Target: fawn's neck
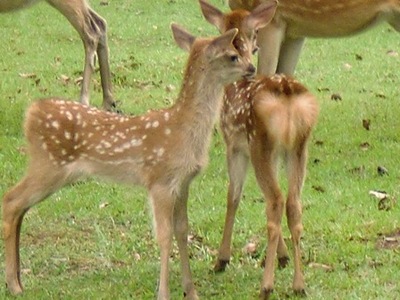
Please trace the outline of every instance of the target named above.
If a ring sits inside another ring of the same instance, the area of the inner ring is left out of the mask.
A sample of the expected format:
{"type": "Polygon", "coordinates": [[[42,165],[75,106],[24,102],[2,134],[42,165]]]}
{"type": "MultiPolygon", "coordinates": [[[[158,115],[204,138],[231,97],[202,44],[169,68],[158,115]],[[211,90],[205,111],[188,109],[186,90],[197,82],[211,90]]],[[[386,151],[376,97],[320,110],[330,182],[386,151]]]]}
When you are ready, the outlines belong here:
{"type": "Polygon", "coordinates": [[[198,155],[204,155],[209,143],[213,127],[220,113],[223,96],[223,84],[214,76],[212,71],[205,67],[202,61],[198,61],[187,66],[180,94],[176,103],[172,108],[173,113],[174,112],[177,124],[181,124],[181,130],[183,137],[198,155]]]}

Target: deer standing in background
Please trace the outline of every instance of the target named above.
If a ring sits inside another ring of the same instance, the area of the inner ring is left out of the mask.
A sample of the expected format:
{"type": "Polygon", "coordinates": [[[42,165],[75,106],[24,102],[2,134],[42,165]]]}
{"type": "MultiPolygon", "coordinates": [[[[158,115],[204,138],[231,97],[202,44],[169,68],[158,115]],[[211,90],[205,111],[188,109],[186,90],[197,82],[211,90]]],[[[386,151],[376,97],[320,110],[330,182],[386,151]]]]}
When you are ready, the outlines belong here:
{"type": "Polygon", "coordinates": [[[3,197],[3,228],[5,247],[6,283],[11,293],[17,294],[21,293],[19,246],[21,226],[24,214],[35,204],[41,201],[67,184],[74,181],[83,175],[94,175],[130,184],[140,185],[147,188],[152,208],[156,238],[160,248],[161,265],[158,295],[159,300],[169,299],[168,278],[168,266],[173,234],[177,241],[181,262],[183,290],[187,299],[198,299],[191,275],[187,245],[188,220],[187,215],[187,205],[189,186],[192,180],[207,163],[209,146],[214,124],[220,113],[225,85],[245,77],[254,75],[255,68],[248,59],[243,59],[231,43],[239,30],[233,29],[216,38],[196,38],[176,25],[171,25],[175,41],[182,48],[190,52],[179,97],[175,105],[170,108],[156,111],[151,111],[142,116],[130,117],[103,111],[73,102],[50,99],[35,102],[27,111],[25,125],[25,134],[28,142],[27,151],[29,158],[29,164],[25,177],[3,197]]]}
{"type": "MultiPolygon", "coordinates": [[[[227,160],[229,176],[229,185],[227,201],[227,209],[223,237],[219,250],[218,258],[214,271],[223,271],[230,260],[230,250],[235,216],[241,197],[249,160],[252,163],[258,184],[264,195],[266,202],[268,241],[263,279],[261,284],[260,299],[268,299],[274,288],[274,267],[275,257],[278,256],[279,265],[285,267],[289,259],[287,248],[282,235],[281,222],[285,206],[288,225],[292,237],[294,256],[294,269],[293,290],[300,294],[305,294],[305,284],[302,270],[300,241],[302,230],[301,192],[306,171],[307,153],[307,144],[318,117],[319,107],[315,97],[302,85],[294,79],[279,74],[271,77],[259,76],[251,80],[242,80],[226,86],[221,119],[221,128],[227,149],[227,160]],[[285,162],[288,181],[288,192],[286,204],[280,188],[277,174],[280,157],[285,162]]],[[[251,58],[257,47],[255,42],[257,28],[248,24],[262,24],[254,21],[255,16],[260,17],[268,22],[272,17],[276,2],[270,1],[259,6],[251,12],[240,10],[224,14],[204,0],[200,0],[201,9],[207,20],[213,24],[222,32],[230,30],[232,25],[240,30],[234,41],[235,46],[243,57],[251,58]],[[262,11],[268,15],[263,16],[262,11]]]]}
{"type": "MultiPolygon", "coordinates": [[[[353,35],[368,29],[381,22],[386,22],[400,33],[400,0],[280,0],[275,15],[270,23],[258,32],[258,44],[260,48],[258,63],[258,74],[271,75],[276,73],[293,74],[303,45],[306,37],[321,38],[329,38],[353,35]]],[[[232,10],[243,9],[250,11],[254,9],[261,3],[267,2],[270,0],[229,0],[229,5],[232,10]]]]}
{"type": "MultiPolygon", "coordinates": [[[[95,59],[96,53],[98,58],[100,69],[101,82],[103,94],[103,108],[110,110],[115,107],[115,102],[112,93],[111,74],[109,64],[109,58],[106,28],[106,21],[93,10],[89,6],[85,0],[47,0],[45,1],[55,8],[64,15],[79,34],[83,43],[85,51],[85,61],[80,98],[80,102],[89,106],[89,93],[91,77],[95,67],[95,59]]],[[[0,13],[13,11],[30,5],[41,0],[0,0],[0,13]]]]}

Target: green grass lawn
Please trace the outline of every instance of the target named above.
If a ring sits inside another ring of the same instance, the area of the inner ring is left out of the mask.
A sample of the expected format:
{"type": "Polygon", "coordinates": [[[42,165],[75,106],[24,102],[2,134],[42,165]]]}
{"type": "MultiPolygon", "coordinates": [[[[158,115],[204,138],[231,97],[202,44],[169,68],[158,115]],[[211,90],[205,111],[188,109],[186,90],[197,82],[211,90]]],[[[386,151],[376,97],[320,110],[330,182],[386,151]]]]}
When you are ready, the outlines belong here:
{"type": "MultiPolygon", "coordinates": [[[[310,144],[308,174],[303,191],[304,233],[302,240],[304,270],[307,284],[308,299],[400,299],[399,213],[400,175],[400,35],[384,24],[359,36],[344,39],[308,40],[295,74],[318,98],[321,108],[319,121],[310,144]],[[370,190],[384,190],[393,198],[384,203],[369,195],[370,190]],[[377,173],[378,165],[386,168],[388,173],[382,176],[377,173]],[[363,128],[363,120],[370,120],[370,130],[363,128]],[[332,100],[332,95],[340,96],[341,100],[332,100]],[[396,232],[398,237],[386,238],[396,232]]],[[[21,241],[22,279],[25,289],[22,299],[155,299],[159,267],[158,249],[154,239],[145,190],[90,180],[86,180],[64,189],[30,210],[24,221],[21,241]]],[[[11,14],[1,14],[0,20],[0,196],[23,176],[26,160],[22,150],[25,144],[21,128],[26,107],[36,99],[51,96],[78,99],[80,88],[74,82],[83,69],[83,47],[78,35],[63,16],[45,3],[40,3],[32,8],[11,14]]],[[[91,4],[108,22],[108,34],[115,96],[123,112],[137,114],[172,104],[177,95],[187,55],[174,44],[169,26],[170,22],[178,22],[196,35],[214,35],[217,31],[203,19],[196,0],[147,1],[109,0],[105,6],[98,0],[92,0],[91,4]]],[[[225,273],[217,274],[211,272],[222,233],[227,183],[224,145],[220,134],[216,132],[211,149],[209,167],[192,183],[189,204],[192,266],[199,295],[203,299],[257,299],[262,273],[259,265],[266,245],[265,208],[261,194],[250,170],[235,226],[232,261],[225,273]],[[257,241],[257,251],[251,255],[242,251],[249,241],[257,241]]],[[[272,299],[296,299],[291,290],[293,267],[290,263],[287,269],[276,271],[276,286],[272,299]]],[[[182,299],[178,253],[175,247],[171,257],[171,299],[182,299]]],[[[102,101],[98,74],[93,78],[92,103],[99,107],[102,101]]],[[[0,277],[4,279],[4,254],[0,251],[0,277]]],[[[224,0],[209,1],[226,11],[224,0]]],[[[3,284],[0,291],[0,298],[9,297],[3,284]]],[[[290,236],[285,224],[284,235],[289,240],[290,236]]]]}

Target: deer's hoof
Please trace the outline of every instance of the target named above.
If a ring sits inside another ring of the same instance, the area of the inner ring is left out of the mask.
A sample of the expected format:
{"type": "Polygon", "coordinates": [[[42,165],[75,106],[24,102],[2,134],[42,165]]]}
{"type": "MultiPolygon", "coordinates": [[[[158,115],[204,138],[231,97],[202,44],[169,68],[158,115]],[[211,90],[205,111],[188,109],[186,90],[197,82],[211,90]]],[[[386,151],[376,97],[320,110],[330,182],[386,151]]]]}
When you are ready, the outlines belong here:
{"type": "Polygon", "coordinates": [[[218,259],[214,267],[214,272],[218,273],[223,272],[225,271],[226,267],[229,263],[231,261],[227,260],[218,259]]]}
{"type": "Polygon", "coordinates": [[[261,289],[261,290],[259,299],[264,300],[268,300],[273,292],[273,289],[270,289],[265,288],[261,289]]]}
{"type": "Polygon", "coordinates": [[[290,259],[289,258],[288,256],[286,256],[278,258],[278,267],[281,269],[285,268],[288,264],[290,259]]]}
{"type": "Polygon", "coordinates": [[[294,294],[299,297],[307,297],[307,294],[304,288],[300,289],[294,290],[294,294]]]}

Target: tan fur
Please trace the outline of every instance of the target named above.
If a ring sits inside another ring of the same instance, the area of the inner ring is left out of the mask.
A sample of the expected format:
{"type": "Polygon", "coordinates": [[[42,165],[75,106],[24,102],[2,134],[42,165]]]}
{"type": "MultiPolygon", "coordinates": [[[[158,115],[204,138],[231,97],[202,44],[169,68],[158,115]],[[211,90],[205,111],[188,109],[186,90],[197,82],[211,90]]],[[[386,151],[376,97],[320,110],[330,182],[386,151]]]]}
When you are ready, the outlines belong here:
{"type": "MultiPolygon", "coordinates": [[[[302,230],[300,196],[306,171],[307,145],[312,130],[316,124],[319,108],[315,97],[301,84],[292,78],[280,75],[270,77],[260,76],[253,80],[243,80],[227,86],[225,90],[225,97],[221,117],[221,128],[227,148],[227,158],[229,177],[229,184],[224,231],[214,271],[224,271],[230,259],[230,250],[235,216],[241,197],[248,165],[250,159],[254,169],[258,184],[264,195],[266,203],[268,242],[263,280],[261,284],[260,299],[268,299],[273,289],[275,260],[277,255],[280,266],[286,266],[288,259],[288,251],[282,235],[281,222],[285,206],[288,224],[292,237],[294,256],[294,270],[293,288],[296,293],[305,293],[305,284],[302,271],[300,241],[302,230]],[[288,193],[286,203],[278,183],[278,164],[280,157],[286,166],[288,183],[288,193]]],[[[224,24],[242,24],[250,13],[244,15],[240,9],[237,14],[232,13],[224,14],[215,8],[202,11],[212,24],[221,24],[217,19],[224,20],[224,24]],[[213,14],[214,19],[206,14],[213,14]]],[[[254,43],[246,37],[255,35],[258,28],[253,27],[243,31],[239,25],[240,30],[235,40],[235,45],[241,54],[250,59],[254,43]]],[[[267,11],[271,9],[271,1],[264,4],[267,11]]],[[[225,31],[221,26],[220,31],[225,31]]]]}
{"type": "MultiPolygon", "coordinates": [[[[370,28],[381,22],[388,22],[396,31],[400,32],[400,0],[310,0],[306,1],[296,0],[280,0],[274,17],[270,24],[259,31],[258,38],[258,44],[260,48],[258,67],[258,72],[265,75],[270,75],[277,73],[293,74],[304,42],[305,37],[314,37],[327,38],[353,35],[370,28]]],[[[268,0],[229,0],[229,5],[232,10],[245,9],[250,11],[268,0]]]]}
{"type": "Polygon", "coordinates": [[[19,246],[20,229],[24,214],[31,207],[68,183],[80,177],[93,175],[132,185],[140,185],[147,188],[152,207],[157,241],[160,247],[161,265],[158,296],[159,300],[169,299],[168,280],[168,265],[173,233],[177,239],[180,255],[182,271],[182,284],[187,299],[198,299],[191,275],[187,245],[188,222],[187,217],[187,201],[190,182],[205,165],[213,126],[220,112],[224,85],[255,73],[255,67],[239,56],[232,43],[238,29],[234,29],[215,39],[196,39],[178,26],[172,25],[174,37],[179,47],[190,51],[181,91],[175,106],[161,110],[149,112],[141,116],[125,116],[103,111],[76,103],[55,99],[49,99],[36,102],[27,111],[25,126],[25,132],[28,142],[29,165],[25,177],[3,197],[3,227],[5,246],[6,272],[6,283],[11,293],[16,294],[23,292],[20,277],[19,246]]]}
{"type": "MultiPolygon", "coordinates": [[[[83,42],[85,53],[85,64],[83,74],[83,78],[80,97],[80,103],[89,105],[89,94],[91,77],[95,67],[95,56],[97,55],[100,67],[101,83],[103,91],[103,107],[108,110],[112,109],[115,105],[112,93],[111,74],[109,64],[109,59],[106,28],[106,21],[93,10],[89,6],[86,0],[47,0],[45,1],[55,8],[64,15],[79,34],[83,42]]],[[[0,0],[0,13],[9,12],[26,7],[41,0],[0,0]]]]}
{"type": "Polygon", "coordinates": [[[227,210],[223,237],[219,251],[218,260],[215,266],[215,271],[223,271],[230,258],[230,248],[235,215],[240,201],[248,163],[250,159],[254,168],[258,184],[264,195],[266,202],[266,207],[268,239],[264,276],[261,286],[260,297],[267,300],[273,289],[274,275],[274,261],[277,253],[280,266],[286,266],[288,259],[287,248],[282,236],[281,221],[285,205],[284,197],[278,183],[278,164],[280,157],[286,165],[288,184],[288,193],[286,203],[286,213],[294,247],[295,274],[293,281],[293,290],[298,293],[304,293],[305,285],[301,267],[300,238],[302,230],[301,219],[301,204],[300,195],[306,171],[307,151],[307,144],[312,130],[315,126],[319,110],[315,97],[303,86],[293,79],[277,75],[273,77],[258,76],[255,80],[244,80],[228,86],[226,91],[223,109],[221,116],[221,127],[227,148],[227,157],[229,176],[230,180],[227,201],[227,210]]]}

